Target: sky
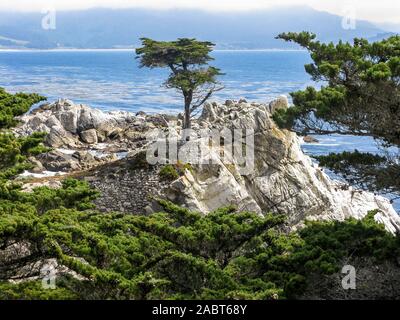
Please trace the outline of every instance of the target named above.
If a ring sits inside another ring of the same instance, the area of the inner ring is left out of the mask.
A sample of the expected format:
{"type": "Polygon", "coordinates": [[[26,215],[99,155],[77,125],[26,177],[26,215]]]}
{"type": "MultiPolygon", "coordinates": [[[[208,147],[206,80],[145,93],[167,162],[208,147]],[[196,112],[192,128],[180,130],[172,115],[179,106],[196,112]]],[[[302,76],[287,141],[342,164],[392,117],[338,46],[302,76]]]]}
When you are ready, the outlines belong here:
{"type": "Polygon", "coordinates": [[[162,9],[183,8],[200,9],[210,11],[237,11],[267,9],[272,7],[279,3],[279,5],[307,5],[318,10],[325,11],[343,16],[350,12],[354,12],[357,19],[383,23],[400,23],[400,0],[295,0],[194,0],[0,0],[0,10],[27,11],[41,11],[49,8],[53,8],[57,10],[73,10],[86,9],[96,7],[121,8],[127,8],[136,7],[154,9],[162,9]]]}

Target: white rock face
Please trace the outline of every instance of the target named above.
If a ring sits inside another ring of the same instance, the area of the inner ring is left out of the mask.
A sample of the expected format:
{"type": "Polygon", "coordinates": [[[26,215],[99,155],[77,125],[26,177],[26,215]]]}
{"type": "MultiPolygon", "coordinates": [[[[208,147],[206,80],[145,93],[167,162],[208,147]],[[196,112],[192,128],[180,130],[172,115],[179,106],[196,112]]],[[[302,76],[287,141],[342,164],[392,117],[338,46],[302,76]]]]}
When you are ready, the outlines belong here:
{"type": "Polygon", "coordinates": [[[15,129],[16,133],[22,135],[29,135],[36,131],[47,132],[46,143],[51,147],[57,148],[61,147],[70,148],[82,147],[82,143],[96,144],[101,136],[104,140],[116,130],[123,128],[127,128],[129,123],[133,122],[134,115],[127,112],[111,112],[107,113],[81,104],[75,104],[71,101],[62,99],[54,103],[42,106],[30,113],[20,117],[21,125],[15,129]]]}
{"type": "Polygon", "coordinates": [[[160,125],[161,118],[144,114],[140,117],[128,112],[119,111],[105,112],[80,104],[75,104],[69,100],[61,99],[53,103],[43,105],[19,118],[20,124],[12,130],[18,135],[25,136],[30,135],[34,132],[46,132],[45,145],[54,149],[47,153],[36,156],[35,167],[31,173],[39,174],[46,170],[57,172],[61,171],[66,172],[85,170],[103,164],[115,161],[127,154],[127,151],[136,149],[143,144],[143,136],[145,131],[160,125]],[[62,150],[69,150],[66,152],[58,152],[62,150]]]}
{"type": "Polygon", "coordinates": [[[80,134],[80,136],[83,142],[90,144],[96,144],[98,143],[98,139],[97,132],[95,129],[90,129],[88,130],[82,131],[80,134]]]}
{"type": "MultiPolygon", "coordinates": [[[[245,102],[224,104],[206,103],[201,117],[194,126],[201,129],[244,128],[255,129],[255,164],[254,171],[248,175],[240,175],[237,165],[227,164],[222,160],[218,149],[210,149],[208,156],[213,159],[213,164],[196,166],[193,172],[186,171],[184,176],[172,184],[168,194],[169,199],[182,204],[191,209],[206,213],[226,205],[235,205],[241,210],[247,210],[262,213],[271,211],[287,215],[289,221],[294,227],[301,226],[304,220],[341,220],[351,217],[359,219],[364,217],[369,211],[378,209],[375,219],[385,224],[386,228],[391,232],[400,231],[400,218],[388,200],[370,193],[346,188],[331,179],[303,153],[300,147],[300,139],[293,133],[278,128],[271,118],[270,109],[287,107],[287,100],[281,98],[269,105],[251,104],[245,102]]],[[[207,149],[204,141],[200,139],[188,142],[182,149],[193,150],[193,145],[199,144],[202,150],[207,149]]],[[[193,154],[192,150],[186,153],[193,154]]]]}

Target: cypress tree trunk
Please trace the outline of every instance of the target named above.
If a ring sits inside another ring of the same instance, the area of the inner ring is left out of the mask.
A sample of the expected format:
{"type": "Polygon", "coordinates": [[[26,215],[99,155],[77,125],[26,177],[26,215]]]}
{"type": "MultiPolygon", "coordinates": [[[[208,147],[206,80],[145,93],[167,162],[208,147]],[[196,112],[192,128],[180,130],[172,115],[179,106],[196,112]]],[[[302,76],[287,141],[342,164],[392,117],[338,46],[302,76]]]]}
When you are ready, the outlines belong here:
{"type": "Polygon", "coordinates": [[[183,129],[191,129],[191,116],[190,109],[192,100],[192,96],[190,94],[186,94],[184,95],[185,105],[184,114],[183,129]]]}

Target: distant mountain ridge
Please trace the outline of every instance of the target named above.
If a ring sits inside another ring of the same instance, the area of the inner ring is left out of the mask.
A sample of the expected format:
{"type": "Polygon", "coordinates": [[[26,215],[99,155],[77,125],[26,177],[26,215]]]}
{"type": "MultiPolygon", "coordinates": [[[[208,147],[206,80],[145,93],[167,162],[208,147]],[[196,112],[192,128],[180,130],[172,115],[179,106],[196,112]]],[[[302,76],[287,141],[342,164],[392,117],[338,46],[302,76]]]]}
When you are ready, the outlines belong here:
{"type": "Polygon", "coordinates": [[[67,11],[57,12],[55,30],[43,30],[41,24],[44,14],[37,13],[0,12],[0,47],[7,48],[27,48],[42,49],[65,48],[117,48],[132,47],[139,44],[139,38],[144,36],[162,40],[172,39],[180,37],[193,37],[215,42],[218,49],[288,49],[297,48],[293,45],[273,38],[278,34],[287,31],[301,31],[305,30],[317,33],[319,38],[324,41],[350,40],[356,37],[372,38],[387,32],[367,21],[358,21],[355,30],[346,30],[342,28],[342,17],[328,13],[317,11],[308,7],[286,7],[260,11],[221,13],[182,9],[166,10],[126,9],[94,9],[79,11],[67,11]]]}

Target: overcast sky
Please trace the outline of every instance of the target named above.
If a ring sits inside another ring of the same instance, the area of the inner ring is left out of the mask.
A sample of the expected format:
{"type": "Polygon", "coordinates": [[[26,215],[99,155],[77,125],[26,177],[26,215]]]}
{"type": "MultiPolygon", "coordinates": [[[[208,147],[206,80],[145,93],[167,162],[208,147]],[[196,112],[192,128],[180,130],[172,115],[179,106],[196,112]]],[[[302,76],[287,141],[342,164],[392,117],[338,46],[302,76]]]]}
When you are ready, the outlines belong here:
{"type": "Polygon", "coordinates": [[[279,3],[281,5],[308,5],[316,9],[330,12],[336,14],[343,15],[350,10],[355,10],[358,19],[363,19],[378,22],[391,22],[400,23],[400,0],[296,0],[193,0],[0,0],[0,10],[39,11],[48,7],[52,7],[58,10],[81,9],[85,9],[95,7],[104,7],[117,8],[134,7],[166,9],[173,8],[197,8],[195,9],[226,11],[237,10],[242,11],[269,8],[279,3]]]}

